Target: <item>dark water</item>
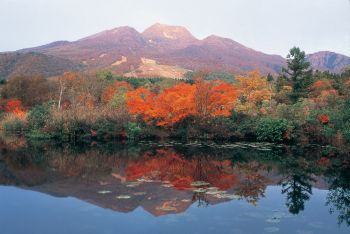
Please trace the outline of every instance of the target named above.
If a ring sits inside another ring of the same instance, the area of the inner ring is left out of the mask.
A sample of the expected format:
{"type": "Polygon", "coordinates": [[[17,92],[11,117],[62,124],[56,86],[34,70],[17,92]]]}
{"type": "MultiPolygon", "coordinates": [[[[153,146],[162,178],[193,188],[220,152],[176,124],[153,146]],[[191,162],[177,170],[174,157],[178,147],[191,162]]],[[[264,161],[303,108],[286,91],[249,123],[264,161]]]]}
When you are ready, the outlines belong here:
{"type": "Polygon", "coordinates": [[[348,156],[339,154],[334,149],[312,146],[305,148],[298,146],[279,146],[267,144],[240,143],[224,145],[196,143],[183,144],[175,142],[161,143],[144,142],[136,145],[121,145],[113,144],[81,146],[56,145],[52,143],[25,142],[20,139],[0,140],[0,234],[10,234],[91,233],[96,234],[111,233],[148,233],[152,234],[161,233],[287,233],[305,234],[318,233],[350,233],[350,164],[348,156]]]}

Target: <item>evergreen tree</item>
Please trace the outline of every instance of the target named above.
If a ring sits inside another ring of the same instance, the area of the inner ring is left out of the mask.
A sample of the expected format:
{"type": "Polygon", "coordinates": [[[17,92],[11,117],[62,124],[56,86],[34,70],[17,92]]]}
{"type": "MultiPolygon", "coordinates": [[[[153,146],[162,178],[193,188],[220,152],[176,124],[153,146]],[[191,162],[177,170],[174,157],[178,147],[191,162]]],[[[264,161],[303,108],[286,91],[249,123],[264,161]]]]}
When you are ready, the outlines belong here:
{"type": "Polygon", "coordinates": [[[307,89],[312,83],[312,69],[310,68],[310,64],[306,59],[305,52],[300,50],[298,47],[293,47],[287,56],[287,68],[283,68],[283,75],[289,79],[292,84],[293,90],[290,96],[293,102],[297,102],[299,99],[307,96],[307,89]]]}

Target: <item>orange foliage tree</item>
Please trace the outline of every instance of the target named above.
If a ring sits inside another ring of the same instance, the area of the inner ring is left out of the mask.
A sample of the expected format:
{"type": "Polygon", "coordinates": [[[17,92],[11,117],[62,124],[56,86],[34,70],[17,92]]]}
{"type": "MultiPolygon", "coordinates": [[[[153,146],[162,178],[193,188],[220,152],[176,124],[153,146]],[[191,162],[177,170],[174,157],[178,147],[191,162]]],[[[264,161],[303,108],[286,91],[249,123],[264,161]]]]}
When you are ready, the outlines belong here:
{"type": "Polygon", "coordinates": [[[234,104],[238,96],[236,86],[223,82],[218,82],[198,80],[193,84],[181,83],[173,87],[164,89],[161,93],[158,94],[154,93],[147,89],[141,88],[131,91],[126,94],[126,102],[129,113],[132,114],[141,115],[146,122],[156,120],[158,126],[170,126],[180,121],[189,116],[194,116],[202,118],[220,116],[229,116],[234,106],[234,104]]]}
{"type": "Polygon", "coordinates": [[[219,116],[223,116],[228,117],[231,113],[235,102],[239,95],[238,91],[236,86],[225,82],[220,81],[216,81],[212,82],[206,81],[200,79],[196,81],[195,85],[195,93],[196,115],[202,117],[219,116]]]}

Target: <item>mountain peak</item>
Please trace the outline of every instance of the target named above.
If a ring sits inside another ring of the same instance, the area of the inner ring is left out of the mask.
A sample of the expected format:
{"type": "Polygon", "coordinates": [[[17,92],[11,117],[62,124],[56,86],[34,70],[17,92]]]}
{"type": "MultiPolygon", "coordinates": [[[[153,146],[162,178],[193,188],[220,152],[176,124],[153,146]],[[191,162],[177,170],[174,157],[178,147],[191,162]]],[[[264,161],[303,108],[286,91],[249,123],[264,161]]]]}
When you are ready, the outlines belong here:
{"type": "Polygon", "coordinates": [[[127,26],[123,26],[115,28],[108,30],[106,30],[96,34],[80,39],[79,41],[91,40],[92,39],[108,37],[112,37],[122,35],[138,35],[139,33],[134,28],[127,26]]]}
{"type": "Polygon", "coordinates": [[[180,26],[174,26],[158,23],[155,24],[148,28],[142,33],[144,37],[148,39],[153,41],[166,40],[178,40],[193,41],[197,39],[184,27],[180,26]]]}
{"type": "Polygon", "coordinates": [[[335,53],[336,52],[324,51],[320,51],[312,54],[308,54],[307,57],[308,61],[311,63],[313,68],[319,70],[323,71],[327,70],[338,73],[342,71],[344,68],[350,64],[350,57],[348,57],[344,55],[335,53]]]}
{"type": "Polygon", "coordinates": [[[240,48],[246,49],[250,49],[243,45],[233,40],[228,38],[222,37],[215,35],[211,35],[202,40],[202,42],[203,44],[212,45],[216,46],[233,48],[238,49],[242,49],[240,48]]]}

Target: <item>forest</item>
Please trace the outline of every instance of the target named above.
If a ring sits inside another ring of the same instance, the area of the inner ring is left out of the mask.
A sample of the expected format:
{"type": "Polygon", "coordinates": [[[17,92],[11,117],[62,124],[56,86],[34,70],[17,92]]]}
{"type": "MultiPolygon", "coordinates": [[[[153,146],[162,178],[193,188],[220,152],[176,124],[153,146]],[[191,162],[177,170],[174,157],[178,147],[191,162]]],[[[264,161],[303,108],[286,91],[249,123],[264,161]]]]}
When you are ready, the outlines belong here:
{"type": "Polygon", "coordinates": [[[86,72],[67,72],[60,76],[47,79],[40,76],[16,76],[0,82],[0,127],[5,134],[18,134],[35,139],[55,139],[68,142],[87,141],[137,141],[143,139],[160,139],[171,138],[185,140],[193,139],[200,140],[233,141],[239,140],[290,143],[315,143],[342,147],[350,142],[350,68],[346,68],[341,74],[333,74],[328,72],[314,71],[306,60],[305,53],[295,46],[287,56],[287,64],[278,75],[263,75],[256,71],[251,71],[241,75],[224,73],[199,71],[188,73],[185,79],[149,78],[127,78],[115,75],[108,71],[86,72]]]}

